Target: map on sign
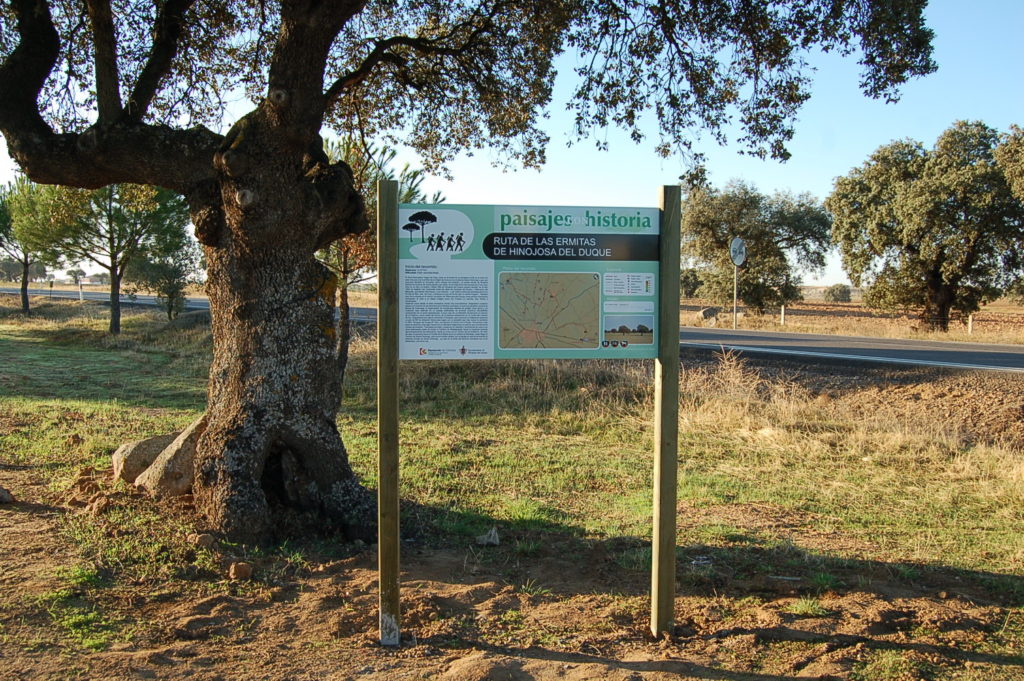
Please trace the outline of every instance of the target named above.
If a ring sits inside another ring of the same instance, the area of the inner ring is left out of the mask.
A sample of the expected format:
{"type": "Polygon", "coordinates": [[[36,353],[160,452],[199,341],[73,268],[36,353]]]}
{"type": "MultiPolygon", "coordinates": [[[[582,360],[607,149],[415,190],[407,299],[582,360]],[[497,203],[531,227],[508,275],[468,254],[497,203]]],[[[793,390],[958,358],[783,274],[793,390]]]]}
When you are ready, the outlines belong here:
{"type": "Polygon", "coordinates": [[[598,348],[601,339],[600,318],[601,282],[599,273],[589,272],[557,273],[551,272],[501,272],[499,283],[499,347],[509,349],[573,348],[588,349],[598,348]]]}

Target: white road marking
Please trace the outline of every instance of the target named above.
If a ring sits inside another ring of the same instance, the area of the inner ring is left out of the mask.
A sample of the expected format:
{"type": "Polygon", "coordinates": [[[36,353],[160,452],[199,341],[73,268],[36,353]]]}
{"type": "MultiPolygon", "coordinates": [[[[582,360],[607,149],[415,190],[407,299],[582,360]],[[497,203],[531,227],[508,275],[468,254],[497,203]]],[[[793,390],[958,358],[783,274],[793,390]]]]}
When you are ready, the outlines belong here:
{"type": "Polygon", "coordinates": [[[680,345],[686,345],[714,349],[726,348],[743,352],[753,352],[796,356],[813,357],[895,364],[951,368],[998,371],[1016,373],[1024,373],[1022,368],[935,361],[929,360],[904,359],[864,355],[781,349],[725,344],[716,344],[680,341],[680,345]]]}

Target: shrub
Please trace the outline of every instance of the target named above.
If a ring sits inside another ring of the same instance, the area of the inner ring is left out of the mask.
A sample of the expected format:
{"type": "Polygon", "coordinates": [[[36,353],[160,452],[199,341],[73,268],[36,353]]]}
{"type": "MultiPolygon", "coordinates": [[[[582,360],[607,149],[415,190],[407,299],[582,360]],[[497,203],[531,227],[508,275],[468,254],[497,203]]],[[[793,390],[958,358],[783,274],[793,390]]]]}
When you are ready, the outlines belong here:
{"type": "Polygon", "coordinates": [[[837,303],[846,303],[851,301],[851,287],[845,284],[836,284],[827,288],[824,292],[824,299],[826,302],[837,303]]]}

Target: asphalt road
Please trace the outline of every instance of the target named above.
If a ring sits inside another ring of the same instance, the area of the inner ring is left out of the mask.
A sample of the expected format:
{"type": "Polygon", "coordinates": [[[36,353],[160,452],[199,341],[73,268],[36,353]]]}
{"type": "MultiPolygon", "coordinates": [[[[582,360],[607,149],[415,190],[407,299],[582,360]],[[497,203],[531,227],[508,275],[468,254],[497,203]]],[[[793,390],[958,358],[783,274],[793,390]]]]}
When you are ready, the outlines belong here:
{"type": "Polygon", "coordinates": [[[806,361],[820,360],[862,362],[993,370],[1024,373],[1024,346],[971,343],[859,337],[684,327],[680,334],[680,345],[708,349],[726,348],[743,353],[770,354],[806,361]]]}
{"type": "MultiPolygon", "coordinates": [[[[156,296],[139,294],[133,297],[121,295],[121,304],[132,305],[157,305],[156,296]]],[[[360,322],[376,322],[376,308],[352,308],[352,320],[360,322]]],[[[209,299],[198,297],[191,297],[186,299],[186,310],[209,310],[209,299]]],[[[110,300],[108,292],[83,291],[81,296],[86,300],[106,303],[110,300]]],[[[57,290],[52,290],[52,297],[79,299],[79,291],[57,290]]],[[[29,295],[47,297],[51,295],[49,288],[29,288],[29,295]]],[[[0,287],[0,294],[20,295],[20,288],[10,287],[0,287]]]]}
{"type": "MultiPolygon", "coordinates": [[[[1005,345],[803,334],[707,328],[683,327],[680,333],[680,345],[704,350],[731,349],[742,353],[771,354],[795,360],[881,363],[1004,371],[1024,373],[1024,345],[1005,345]]],[[[375,323],[377,314],[376,308],[354,308],[350,309],[353,321],[375,323]]],[[[156,305],[155,296],[137,295],[134,300],[122,295],[122,301],[127,304],[156,305]]],[[[186,309],[195,310],[210,309],[206,298],[189,298],[186,309]]],[[[86,299],[106,302],[109,296],[104,292],[87,292],[83,294],[86,299]]],[[[78,299],[78,291],[55,291],[52,296],[78,299]]],[[[49,289],[32,288],[30,294],[40,296],[49,296],[49,289]]],[[[19,288],[0,287],[0,293],[19,294],[19,288]]]]}

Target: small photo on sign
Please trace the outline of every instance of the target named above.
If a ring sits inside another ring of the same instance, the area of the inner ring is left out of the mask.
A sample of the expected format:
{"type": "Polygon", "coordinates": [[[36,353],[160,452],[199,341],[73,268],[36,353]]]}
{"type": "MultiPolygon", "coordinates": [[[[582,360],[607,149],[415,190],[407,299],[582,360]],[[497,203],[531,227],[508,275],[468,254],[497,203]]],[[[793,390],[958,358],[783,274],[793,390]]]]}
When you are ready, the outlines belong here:
{"type": "Polygon", "coordinates": [[[604,318],[604,339],[610,341],[614,347],[620,345],[624,347],[634,344],[649,345],[654,343],[654,315],[609,315],[604,318]]]}

